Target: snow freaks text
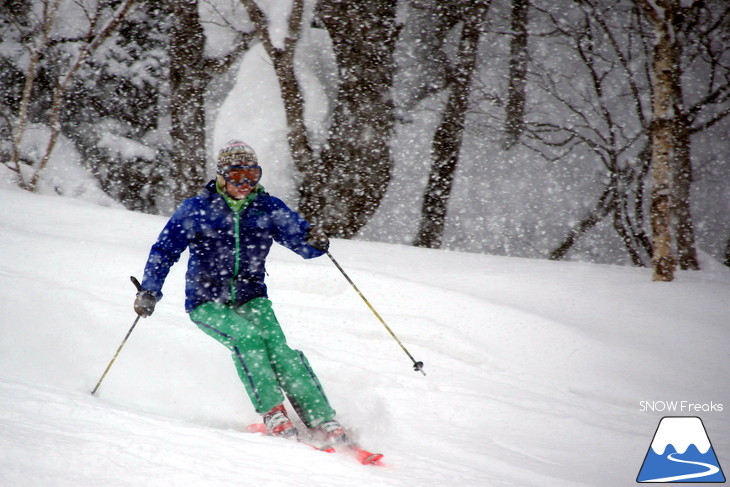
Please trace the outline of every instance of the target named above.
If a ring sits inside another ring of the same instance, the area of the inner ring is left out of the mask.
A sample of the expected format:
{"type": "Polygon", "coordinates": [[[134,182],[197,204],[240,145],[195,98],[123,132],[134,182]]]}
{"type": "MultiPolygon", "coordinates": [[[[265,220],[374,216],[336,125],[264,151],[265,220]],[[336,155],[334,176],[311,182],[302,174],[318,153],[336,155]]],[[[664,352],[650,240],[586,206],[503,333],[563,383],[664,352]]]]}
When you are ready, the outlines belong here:
{"type": "Polygon", "coordinates": [[[703,412],[722,412],[724,408],[722,403],[716,403],[712,401],[708,403],[699,403],[683,400],[679,400],[667,401],[663,400],[655,401],[648,401],[642,400],[640,403],[640,412],[663,412],[685,414],[689,414],[703,412]]]}

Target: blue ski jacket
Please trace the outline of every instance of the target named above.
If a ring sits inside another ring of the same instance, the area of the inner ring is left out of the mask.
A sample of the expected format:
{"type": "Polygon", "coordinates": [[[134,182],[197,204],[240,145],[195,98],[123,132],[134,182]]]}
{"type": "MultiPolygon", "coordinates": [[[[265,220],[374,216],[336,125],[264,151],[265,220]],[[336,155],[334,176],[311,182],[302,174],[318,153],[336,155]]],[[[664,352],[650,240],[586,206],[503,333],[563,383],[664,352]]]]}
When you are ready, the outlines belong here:
{"type": "Polygon", "coordinates": [[[188,313],[205,302],[225,303],[237,307],[257,297],[268,297],[265,282],[265,260],[274,241],[290,249],[304,258],[318,257],[325,253],[308,245],[305,240],[309,224],[281,200],[264,192],[259,192],[251,202],[239,212],[235,212],[216,190],[215,181],[210,181],[201,194],[183,201],[169,220],[152,247],[145,267],[142,288],[154,294],[158,300],[162,298],[162,287],[172,265],[177,262],[185,249],[190,249],[186,278],[186,295],[185,308],[188,313]]]}

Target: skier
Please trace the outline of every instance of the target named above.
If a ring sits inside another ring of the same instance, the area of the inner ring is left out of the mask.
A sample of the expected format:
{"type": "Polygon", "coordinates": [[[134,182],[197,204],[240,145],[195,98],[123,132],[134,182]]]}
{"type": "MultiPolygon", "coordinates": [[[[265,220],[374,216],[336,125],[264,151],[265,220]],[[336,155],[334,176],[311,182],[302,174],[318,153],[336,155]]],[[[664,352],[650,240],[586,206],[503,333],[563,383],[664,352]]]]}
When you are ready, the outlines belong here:
{"type": "Polygon", "coordinates": [[[265,278],[265,261],[273,240],[307,259],[324,255],[330,243],[325,234],[316,230],[281,200],[268,194],[259,183],[263,172],[254,150],[243,141],[233,140],[221,148],[217,156],[217,176],[207,184],[200,194],[182,202],[169,220],[151,249],[133,308],[142,317],[149,317],[162,296],[161,289],[170,269],[185,249],[189,249],[185,307],[191,319],[201,330],[227,347],[231,352],[239,376],[256,411],[263,415],[267,433],[274,436],[297,437],[298,433],[283,404],[285,394],[306,427],[327,442],[348,442],[346,432],[337,420],[320,383],[303,353],[289,347],[267,296],[265,278]]]}

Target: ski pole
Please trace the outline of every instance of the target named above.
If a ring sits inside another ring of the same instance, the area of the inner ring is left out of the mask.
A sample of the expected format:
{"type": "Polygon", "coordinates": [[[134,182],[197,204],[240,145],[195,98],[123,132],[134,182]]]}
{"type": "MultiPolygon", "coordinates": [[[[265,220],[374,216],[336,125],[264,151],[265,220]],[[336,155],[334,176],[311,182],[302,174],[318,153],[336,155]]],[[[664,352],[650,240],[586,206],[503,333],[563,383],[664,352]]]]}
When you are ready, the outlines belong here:
{"type": "MultiPolygon", "coordinates": [[[[104,371],[98,382],[94,388],[91,392],[92,395],[94,395],[100,386],[105,377],[131,334],[137,323],[141,317],[141,315],[138,315],[117,350],[113,357],[104,371]]],[[[141,285],[137,279],[133,276],[130,276],[130,279],[139,292],[141,289],[141,285]]]]}
{"type": "Polygon", "coordinates": [[[411,360],[413,363],[413,369],[420,372],[425,376],[426,374],[423,369],[423,362],[414,360],[414,358],[401,341],[392,330],[363,294],[328,250],[326,252],[327,255],[357,293],[362,299],[372,312],[395,340],[401,348],[411,360]]]}

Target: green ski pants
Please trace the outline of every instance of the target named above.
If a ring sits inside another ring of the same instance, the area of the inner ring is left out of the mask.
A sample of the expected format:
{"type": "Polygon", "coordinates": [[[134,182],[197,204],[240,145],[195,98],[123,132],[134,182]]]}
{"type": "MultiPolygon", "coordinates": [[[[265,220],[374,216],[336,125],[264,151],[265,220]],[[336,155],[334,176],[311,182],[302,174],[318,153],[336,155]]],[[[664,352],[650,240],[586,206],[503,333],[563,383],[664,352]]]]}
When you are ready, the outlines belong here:
{"type": "Polygon", "coordinates": [[[256,298],[238,308],[212,302],[201,305],[189,313],[190,318],[200,329],[227,347],[231,352],[239,376],[257,412],[263,414],[284,401],[283,390],[297,413],[307,427],[314,427],[335,416],[321,385],[303,353],[288,346],[283,332],[273,311],[271,301],[265,298],[256,298]]]}

